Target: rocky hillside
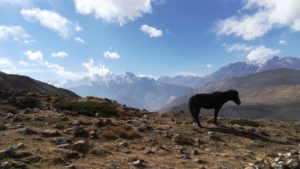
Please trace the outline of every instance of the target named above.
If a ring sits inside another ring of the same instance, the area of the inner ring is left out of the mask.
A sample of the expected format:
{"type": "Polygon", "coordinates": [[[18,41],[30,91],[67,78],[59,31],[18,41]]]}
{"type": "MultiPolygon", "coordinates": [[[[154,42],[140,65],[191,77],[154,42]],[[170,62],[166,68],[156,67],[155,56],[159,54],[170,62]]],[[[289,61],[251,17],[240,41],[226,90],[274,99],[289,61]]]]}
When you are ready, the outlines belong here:
{"type": "MultiPolygon", "coordinates": [[[[240,97],[242,101],[242,105],[238,107],[232,104],[230,104],[220,111],[225,115],[237,117],[258,118],[276,119],[285,120],[300,120],[299,110],[300,108],[300,96],[299,92],[300,86],[300,71],[291,69],[277,69],[275,70],[267,71],[246,76],[246,77],[235,78],[227,80],[217,83],[213,85],[208,85],[200,89],[197,93],[210,93],[214,91],[225,91],[233,88],[240,92],[240,97]]],[[[181,110],[188,111],[187,104],[188,97],[178,100],[177,105],[173,105],[166,109],[167,110],[176,111],[181,110]]]]}
{"type": "Polygon", "coordinates": [[[41,169],[74,168],[87,169],[110,168],[174,168],[229,169],[238,168],[251,169],[288,168],[295,169],[300,167],[300,141],[299,124],[279,121],[256,120],[219,118],[220,126],[213,125],[211,116],[201,116],[201,120],[204,127],[200,128],[190,123],[191,117],[186,113],[150,113],[127,107],[111,100],[95,98],[73,99],[28,92],[17,93],[17,100],[23,98],[30,98],[34,95],[38,104],[33,105],[32,102],[24,102],[22,108],[15,106],[8,101],[10,93],[6,91],[1,91],[0,104],[0,169],[14,169],[37,168],[41,169]]]}
{"type": "Polygon", "coordinates": [[[30,90],[34,92],[45,93],[49,95],[55,95],[67,97],[79,97],[78,95],[71,91],[64,89],[55,87],[46,83],[32,79],[32,78],[25,76],[18,75],[8,74],[1,72],[0,73],[0,87],[1,89],[6,88],[4,89],[15,91],[26,90],[30,90]]]}

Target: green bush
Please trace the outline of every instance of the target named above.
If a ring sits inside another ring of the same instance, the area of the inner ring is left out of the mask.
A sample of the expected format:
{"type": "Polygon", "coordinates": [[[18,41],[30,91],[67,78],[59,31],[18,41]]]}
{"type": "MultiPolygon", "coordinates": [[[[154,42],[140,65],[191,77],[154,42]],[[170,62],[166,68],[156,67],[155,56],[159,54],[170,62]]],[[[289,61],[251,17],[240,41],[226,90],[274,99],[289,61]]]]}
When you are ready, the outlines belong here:
{"type": "Polygon", "coordinates": [[[232,120],[231,119],[230,124],[237,124],[241,126],[246,126],[257,127],[261,125],[257,122],[253,120],[247,119],[234,119],[236,120],[232,120]]]}
{"type": "Polygon", "coordinates": [[[66,101],[60,101],[55,104],[56,109],[63,110],[75,111],[79,113],[80,114],[91,116],[95,116],[96,113],[99,113],[100,116],[108,117],[113,116],[117,116],[118,114],[118,113],[114,106],[110,104],[106,103],[93,102],[91,101],[84,102],[66,101]]]}

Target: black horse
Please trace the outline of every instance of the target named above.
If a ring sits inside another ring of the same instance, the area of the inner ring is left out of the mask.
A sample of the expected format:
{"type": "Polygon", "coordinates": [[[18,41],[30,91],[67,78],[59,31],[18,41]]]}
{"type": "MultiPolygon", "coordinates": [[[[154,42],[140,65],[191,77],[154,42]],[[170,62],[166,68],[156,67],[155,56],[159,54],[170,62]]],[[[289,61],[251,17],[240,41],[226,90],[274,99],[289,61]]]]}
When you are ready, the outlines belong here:
{"type": "Polygon", "coordinates": [[[202,127],[200,123],[199,122],[198,116],[201,108],[210,109],[214,109],[214,122],[217,126],[217,117],[220,110],[225,103],[230,100],[234,102],[238,105],[242,104],[239,98],[239,94],[238,91],[234,90],[227,90],[229,91],[221,92],[216,92],[209,94],[197,94],[193,96],[189,99],[189,108],[194,121],[196,121],[199,127],[202,127]]]}

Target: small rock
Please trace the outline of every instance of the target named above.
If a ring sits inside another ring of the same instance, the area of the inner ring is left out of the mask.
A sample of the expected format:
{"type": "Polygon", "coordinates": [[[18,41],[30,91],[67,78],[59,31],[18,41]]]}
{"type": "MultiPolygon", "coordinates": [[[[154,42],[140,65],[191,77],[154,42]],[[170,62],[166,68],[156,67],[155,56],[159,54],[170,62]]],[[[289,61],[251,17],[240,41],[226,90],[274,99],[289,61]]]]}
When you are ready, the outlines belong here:
{"type": "Polygon", "coordinates": [[[5,126],[6,125],[0,124],[0,132],[2,130],[6,130],[8,128],[5,126]]]}
{"type": "Polygon", "coordinates": [[[28,164],[35,163],[39,161],[40,161],[41,157],[40,156],[32,155],[34,156],[30,156],[22,159],[21,161],[28,164]]]}
{"type": "Polygon", "coordinates": [[[42,138],[43,137],[57,137],[62,135],[56,130],[48,129],[44,131],[41,133],[42,138]]]}
{"type": "Polygon", "coordinates": [[[54,138],[50,141],[53,143],[57,145],[68,144],[72,144],[72,143],[71,139],[64,137],[58,137],[54,138]]]}
{"type": "Polygon", "coordinates": [[[98,136],[95,130],[92,130],[89,134],[89,138],[94,139],[98,138],[98,136]]]}
{"type": "Polygon", "coordinates": [[[15,127],[18,128],[23,128],[25,126],[23,124],[19,124],[15,127]]]}
{"type": "Polygon", "coordinates": [[[74,138],[79,137],[89,137],[89,133],[83,128],[79,126],[75,126],[73,129],[73,137],[76,137],[74,138]]]}
{"type": "Polygon", "coordinates": [[[69,152],[65,154],[64,154],[63,158],[66,160],[71,160],[75,159],[75,160],[80,158],[80,157],[79,153],[75,152],[69,152]]]}
{"type": "Polygon", "coordinates": [[[209,135],[213,134],[214,133],[210,131],[206,133],[208,134],[209,135]]]}
{"type": "Polygon", "coordinates": [[[194,159],[193,161],[198,164],[203,163],[205,162],[201,160],[197,158],[198,159],[194,159]]]}
{"type": "Polygon", "coordinates": [[[72,149],[79,152],[84,153],[88,152],[88,151],[90,148],[88,141],[84,140],[80,140],[76,142],[72,145],[72,149]]]}
{"type": "Polygon", "coordinates": [[[78,112],[74,111],[64,110],[63,113],[67,115],[78,116],[78,112]]]}
{"type": "Polygon", "coordinates": [[[137,159],[139,160],[134,161],[132,164],[133,166],[138,167],[144,167],[143,160],[137,159]]]}
{"type": "Polygon", "coordinates": [[[139,130],[137,131],[143,132],[154,129],[150,126],[145,124],[143,125],[137,129],[139,130]]]}
{"type": "Polygon", "coordinates": [[[7,162],[2,162],[0,166],[1,169],[26,169],[28,168],[27,165],[22,162],[18,161],[5,161],[7,162]]]}
{"type": "Polygon", "coordinates": [[[191,153],[194,155],[199,155],[199,152],[195,149],[193,149],[191,153]]]}
{"type": "Polygon", "coordinates": [[[193,140],[192,139],[185,136],[179,134],[175,134],[173,137],[173,139],[177,144],[182,145],[193,145],[193,140]]]}
{"type": "Polygon", "coordinates": [[[76,168],[73,164],[71,165],[65,166],[66,169],[76,169],[76,168]]]}
{"type": "Polygon", "coordinates": [[[14,148],[16,150],[20,149],[24,149],[25,147],[24,143],[19,143],[17,144],[12,146],[12,148],[14,148]]]}
{"type": "Polygon", "coordinates": [[[66,165],[67,163],[65,160],[59,157],[55,157],[57,158],[52,159],[50,163],[52,165],[60,165],[58,164],[62,165],[66,165]]]}
{"type": "Polygon", "coordinates": [[[27,128],[24,128],[18,129],[18,132],[24,135],[29,135],[36,134],[38,133],[34,130],[26,127],[27,128]]]}
{"type": "Polygon", "coordinates": [[[6,149],[0,150],[0,160],[8,158],[13,158],[15,155],[15,150],[12,148],[8,148],[10,149],[6,149]]]}
{"type": "Polygon", "coordinates": [[[122,142],[118,145],[121,147],[123,147],[130,148],[129,143],[128,144],[125,140],[124,142],[122,142]]]}

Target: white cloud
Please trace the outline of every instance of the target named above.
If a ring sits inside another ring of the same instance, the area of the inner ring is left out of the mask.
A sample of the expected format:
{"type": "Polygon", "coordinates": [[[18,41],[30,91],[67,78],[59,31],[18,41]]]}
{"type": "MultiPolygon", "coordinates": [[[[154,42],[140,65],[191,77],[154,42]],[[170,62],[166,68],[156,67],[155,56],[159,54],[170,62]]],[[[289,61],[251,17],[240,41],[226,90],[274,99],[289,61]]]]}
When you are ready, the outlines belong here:
{"type": "Polygon", "coordinates": [[[151,0],[75,0],[76,11],[81,14],[86,15],[94,15],[96,19],[100,19],[106,22],[113,23],[118,23],[122,25],[129,21],[133,21],[140,17],[141,17],[146,13],[151,13],[152,9],[151,0]]]}
{"type": "Polygon", "coordinates": [[[24,55],[31,61],[33,61],[38,64],[54,72],[60,76],[69,79],[73,79],[78,78],[78,74],[77,73],[69,72],[71,71],[66,71],[65,68],[57,64],[46,61],[43,57],[43,53],[39,51],[35,51],[35,52],[29,50],[24,53],[24,55]]]}
{"type": "Polygon", "coordinates": [[[12,67],[13,65],[13,63],[8,59],[4,57],[0,57],[0,66],[3,67],[12,67]]]}
{"type": "Polygon", "coordinates": [[[32,0],[1,0],[0,3],[0,5],[4,5],[19,6],[27,6],[31,4],[32,4],[32,0]]]}
{"type": "Polygon", "coordinates": [[[24,53],[25,57],[26,55],[28,59],[32,61],[37,61],[35,62],[42,63],[44,61],[43,54],[42,52],[38,51],[34,52],[30,50],[29,50],[24,53]]]}
{"type": "Polygon", "coordinates": [[[277,44],[282,45],[286,45],[288,43],[284,40],[281,40],[277,42],[279,43],[277,44]]]}
{"type": "Polygon", "coordinates": [[[248,61],[263,61],[281,52],[280,51],[279,49],[274,49],[265,47],[264,45],[256,46],[249,46],[244,44],[238,43],[236,44],[227,45],[229,44],[223,44],[223,47],[229,52],[245,52],[246,56],[248,61]]]}
{"type": "Polygon", "coordinates": [[[262,45],[254,48],[248,53],[247,58],[250,61],[263,61],[270,58],[271,57],[281,52],[279,51],[281,50],[268,48],[262,45]]]}
{"type": "Polygon", "coordinates": [[[0,71],[7,73],[11,73],[14,69],[15,71],[15,68],[13,62],[5,57],[0,57],[0,71]]]}
{"type": "Polygon", "coordinates": [[[244,44],[240,43],[231,44],[229,45],[224,43],[222,46],[226,49],[226,51],[230,52],[237,51],[249,51],[253,48],[252,46],[248,46],[244,44]]]}
{"type": "Polygon", "coordinates": [[[37,8],[33,8],[31,9],[22,9],[20,13],[22,13],[21,14],[25,20],[33,22],[37,22],[41,25],[58,33],[61,37],[66,38],[70,37],[75,31],[80,29],[80,26],[74,24],[64,17],[53,11],[45,10],[37,8]]]}
{"type": "Polygon", "coordinates": [[[153,27],[145,24],[141,26],[140,29],[141,31],[147,34],[152,38],[157,37],[159,37],[163,35],[163,32],[160,30],[154,27],[153,27]]]}
{"type": "Polygon", "coordinates": [[[77,26],[76,24],[75,29],[77,32],[83,31],[83,28],[78,25],[77,26]]]}
{"type": "Polygon", "coordinates": [[[86,76],[93,79],[97,77],[98,76],[104,76],[110,73],[109,69],[104,65],[102,64],[97,64],[99,65],[95,64],[95,63],[93,59],[89,59],[89,61],[87,62],[85,62],[82,64],[87,70],[88,71],[83,73],[83,77],[86,76]]]}
{"type": "MultiPolygon", "coordinates": [[[[74,72],[66,70],[65,69],[64,67],[58,64],[49,62],[44,59],[43,57],[43,53],[39,51],[35,51],[35,52],[29,50],[24,53],[25,56],[27,56],[28,60],[32,61],[45,68],[55,73],[61,77],[68,79],[77,80],[82,78],[87,77],[94,79],[98,76],[104,76],[111,72],[109,70],[105,65],[95,63],[93,59],[89,59],[89,61],[82,64],[85,68],[86,70],[82,72],[74,72]]],[[[0,69],[2,64],[5,65],[13,65],[9,60],[5,60],[0,58],[0,69]]],[[[24,65],[22,66],[30,65],[30,63],[23,61],[19,61],[19,64],[24,65]]]]}
{"type": "Polygon", "coordinates": [[[29,66],[29,63],[25,61],[19,61],[18,63],[23,66],[25,67],[29,66]]]}
{"type": "Polygon", "coordinates": [[[53,57],[58,58],[64,58],[68,57],[68,53],[67,53],[63,51],[57,51],[59,52],[54,52],[50,55],[53,57]]]}
{"type": "Polygon", "coordinates": [[[78,37],[75,37],[74,40],[75,41],[82,44],[85,44],[85,42],[82,38],[78,37]]]}
{"type": "Polygon", "coordinates": [[[120,57],[121,56],[117,53],[119,52],[107,51],[105,53],[104,51],[104,56],[105,58],[114,59],[119,59],[120,57]]]}
{"type": "Polygon", "coordinates": [[[28,43],[33,42],[30,35],[20,26],[10,26],[0,25],[0,40],[11,40],[19,42],[28,43]]]}
{"type": "Polygon", "coordinates": [[[290,0],[286,1],[282,0],[243,0],[243,6],[241,12],[246,14],[239,16],[233,16],[226,19],[218,22],[218,35],[234,35],[242,38],[245,40],[253,40],[257,38],[262,36],[273,28],[283,27],[287,27],[292,30],[296,31],[300,31],[300,9],[299,11],[300,1],[298,0],[290,0]]]}
{"type": "Polygon", "coordinates": [[[208,68],[212,68],[213,66],[210,64],[209,64],[204,65],[208,68]]]}

